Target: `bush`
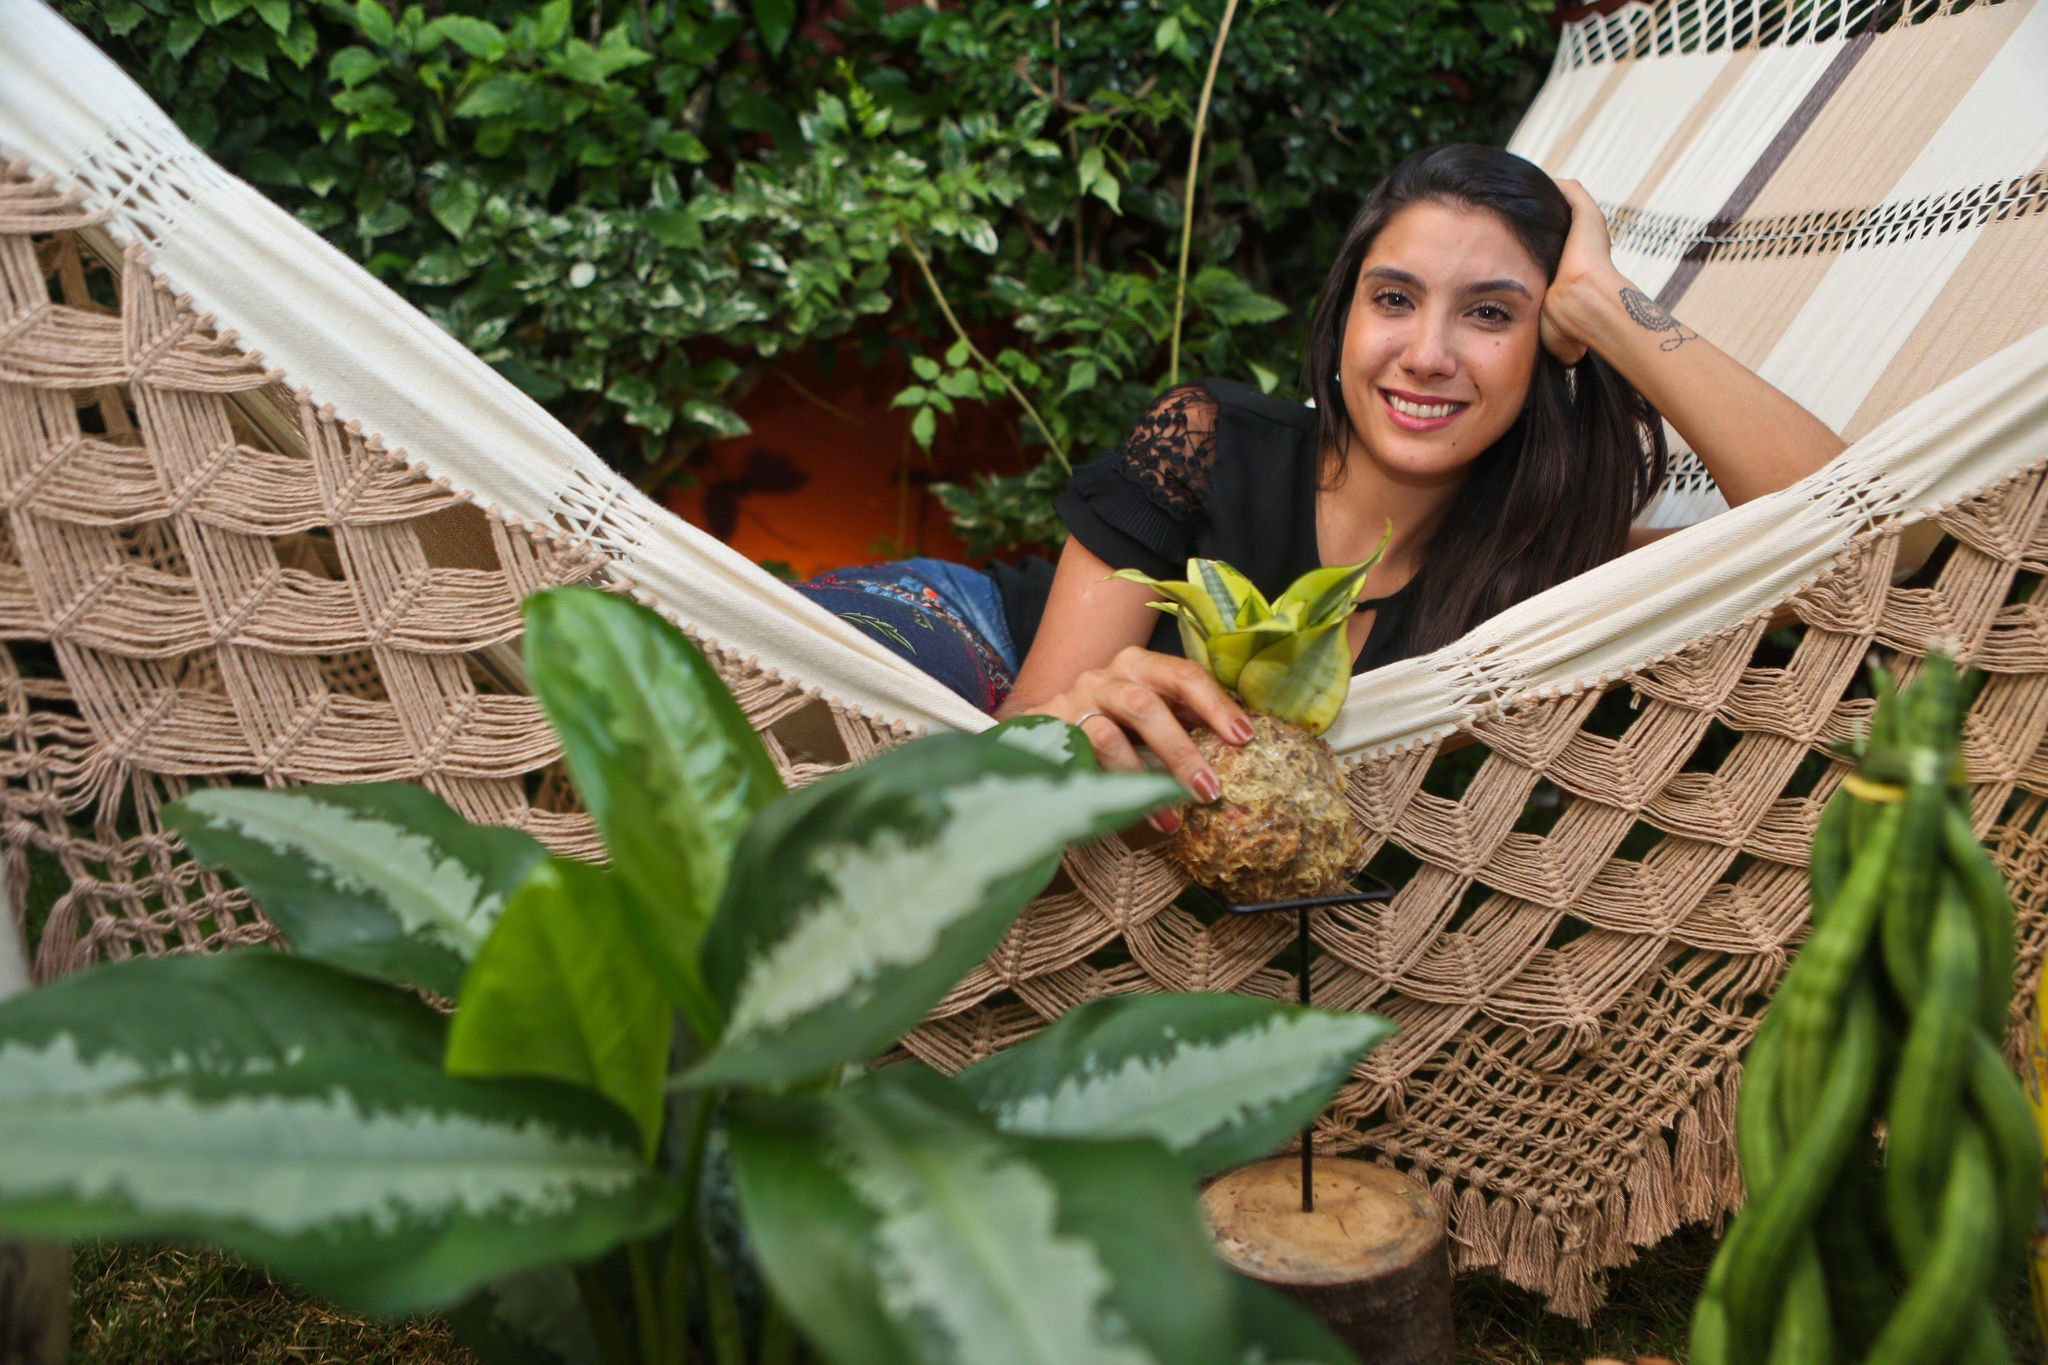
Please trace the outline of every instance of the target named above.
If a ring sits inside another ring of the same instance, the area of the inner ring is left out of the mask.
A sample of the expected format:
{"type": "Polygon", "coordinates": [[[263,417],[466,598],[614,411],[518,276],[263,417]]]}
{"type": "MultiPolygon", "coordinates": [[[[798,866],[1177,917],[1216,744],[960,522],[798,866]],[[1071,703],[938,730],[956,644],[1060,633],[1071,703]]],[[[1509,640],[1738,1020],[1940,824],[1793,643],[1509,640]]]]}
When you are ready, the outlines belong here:
{"type": "MultiPolygon", "coordinates": [[[[733,405],[770,365],[795,348],[910,360],[916,381],[899,395],[925,444],[957,403],[1015,404],[1021,442],[1045,461],[1031,473],[940,493],[976,548],[1058,537],[1048,504],[1071,460],[1111,442],[1167,377],[1190,132],[1222,5],[1171,0],[956,0],[941,9],[871,0],[755,0],[745,13],[725,1],[457,0],[392,9],[364,0],[62,0],[64,10],[135,76],[200,145],[406,295],[623,469],[649,485],[673,477],[696,442],[746,430],[733,405]]],[[[1402,154],[1437,140],[1494,138],[1527,95],[1549,50],[1548,0],[1251,1],[1237,16],[1215,85],[1193,232],[1182,373],[1224,373],[1294,392],[1302,310],[1364,188],[1402,154]]]]}

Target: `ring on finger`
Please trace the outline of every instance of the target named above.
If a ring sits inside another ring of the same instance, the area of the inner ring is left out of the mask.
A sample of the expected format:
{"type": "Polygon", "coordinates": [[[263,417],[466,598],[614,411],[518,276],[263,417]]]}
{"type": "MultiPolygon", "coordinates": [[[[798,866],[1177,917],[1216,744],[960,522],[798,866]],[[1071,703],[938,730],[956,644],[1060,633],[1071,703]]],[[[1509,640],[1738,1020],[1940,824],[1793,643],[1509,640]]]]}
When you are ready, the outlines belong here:
{"type": "Polygon", "coordinates": [[[1106,718],[1105,713],[1099,710],[1091,710],[1084,713],[1072,723],[1076,728],[1085,728],[1086,721],[1096,718],[1106,718]]]}

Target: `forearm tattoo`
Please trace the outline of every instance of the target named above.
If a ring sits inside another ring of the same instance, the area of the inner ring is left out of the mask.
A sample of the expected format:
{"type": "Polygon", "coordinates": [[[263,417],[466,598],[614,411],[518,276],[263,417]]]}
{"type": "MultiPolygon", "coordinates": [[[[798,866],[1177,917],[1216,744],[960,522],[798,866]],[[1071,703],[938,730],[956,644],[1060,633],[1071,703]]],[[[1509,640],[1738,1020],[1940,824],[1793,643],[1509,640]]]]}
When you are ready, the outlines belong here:
{"type": "Polygon", "coordinates": [[[1620,297],[1629,316],[1638,324],[1649,330],[1670,333],[1660,344],[1664,351],[1674,350],[1688,340],[1698,339],[1697,334],[1677,320],[1654,300],[1633,287],[1624,287],[1620,292],[1620,297]]]}

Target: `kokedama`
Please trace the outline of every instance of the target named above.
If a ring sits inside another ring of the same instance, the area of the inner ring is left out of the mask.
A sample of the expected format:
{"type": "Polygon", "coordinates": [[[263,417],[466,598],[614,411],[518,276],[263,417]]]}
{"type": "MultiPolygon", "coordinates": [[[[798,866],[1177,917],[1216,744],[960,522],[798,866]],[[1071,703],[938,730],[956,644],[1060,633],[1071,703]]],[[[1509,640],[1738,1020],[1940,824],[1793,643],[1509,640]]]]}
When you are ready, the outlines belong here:
{"type": "Polygon", "coordinates": [[[1170,850],[1196,882],[1243,904],[1319,895],[1339,888],[1363,861],[1363,833],[1346,804],[1342,771],[1323,734],[1334,720],[1348,691],[1352,660],[1345,629],[1367,575],[1385,551],[1385,539],[1371,557],[1357,564],[1316,569],[1304,574],[1270,605],[1249,578],[1219,560],[1189,559],[1186,581],[1159,581],[1132,569],[1113,576],[1148,585],[1167,599],[1150,605],[1177,618],[1183,649],[1253,714],[1254,738],[1238,748],[1203,726],[1190,732],[1222,785],[1218,801],[1187,806],[1170,850]]]}

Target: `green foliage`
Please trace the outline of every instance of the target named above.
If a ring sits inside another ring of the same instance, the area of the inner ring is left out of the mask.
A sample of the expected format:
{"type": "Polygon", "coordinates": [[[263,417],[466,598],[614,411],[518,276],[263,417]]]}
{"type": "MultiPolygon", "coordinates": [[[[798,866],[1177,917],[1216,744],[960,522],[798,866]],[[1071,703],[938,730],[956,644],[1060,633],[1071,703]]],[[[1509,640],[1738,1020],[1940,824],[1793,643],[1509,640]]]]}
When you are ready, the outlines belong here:
{"type": "MultiPolygon", "coordinates": [[[[121,62],[203,147],[393,285],[623,468],[652,481],[671,475],[695,441],[745,431],[732,406],[765,367],[794,349],[833,355],[849,339],[865,362],[897,353],[917,368],[899,399],[926,445],[962,403],[1013,409],[1028,469],[937,491],[974,547],[1058,539],[1049,504],[1069,461],[1112,443],[1163,380],[1191,120],[1222,5],[1210,1],[964,0],[939,8],[818,0],[649,0],[607,7],[599,0],[460,0],[395,7],[376,0],[59,0],[65,12],[121,62]]],[[[1266,2],[1238,16],[1214,91],[1197,212],[1183,373],[1225,373],[1291,392],[1307,306],[1363,190],[1401,155],[1435,141],[1494,138],[1548,56],[1550,0],[1361,0],[1329,6],[1266,2]]]]}
{"type": "Polygon", "coordinates": [[[657,1362],[783,1358],[792,1321],[834,1362],[954,1360],[971,1341],[1000,1342],[1009,1358],[1043,1361],[1343,1360],[1341,1347],[1288,1304],[1228,1291],[1192,1198],[1197,1174],[1269,1149],[1318,1112],[1386,1024],[1227,995],[1103,1003],[960,1080],[873,1063],[998,942],[1072,842],[1124,826],[1179,796],[1170,777],[1099,771],[1077,730],[1044,718],[914,742],[792,794],[782,792],[754,734],[695,647],[653,612],[586,588],[562,588],[529,603],[528,664],[613,866],[540,858],[530,839],[466,825],[439,801],[403,788],[203,792],[174,808],[176,826],[230,866],[306,949],[294,958],[266,949],[116,964],[0,1005],[0,1235],[194,1238],[249,1256],[359,1311],[443,1309],[488,1362],[657,1362]],[[713,1151],[727,1150],[746,1233],[717,1243],[713,1151]],[[464,966],[451,1020],[404,987],[437,981],[464,966]],[[751,1256],[744,1278],[770,1287],[757,1324],[744,1324],[734,1258],[751,1256]]]}

